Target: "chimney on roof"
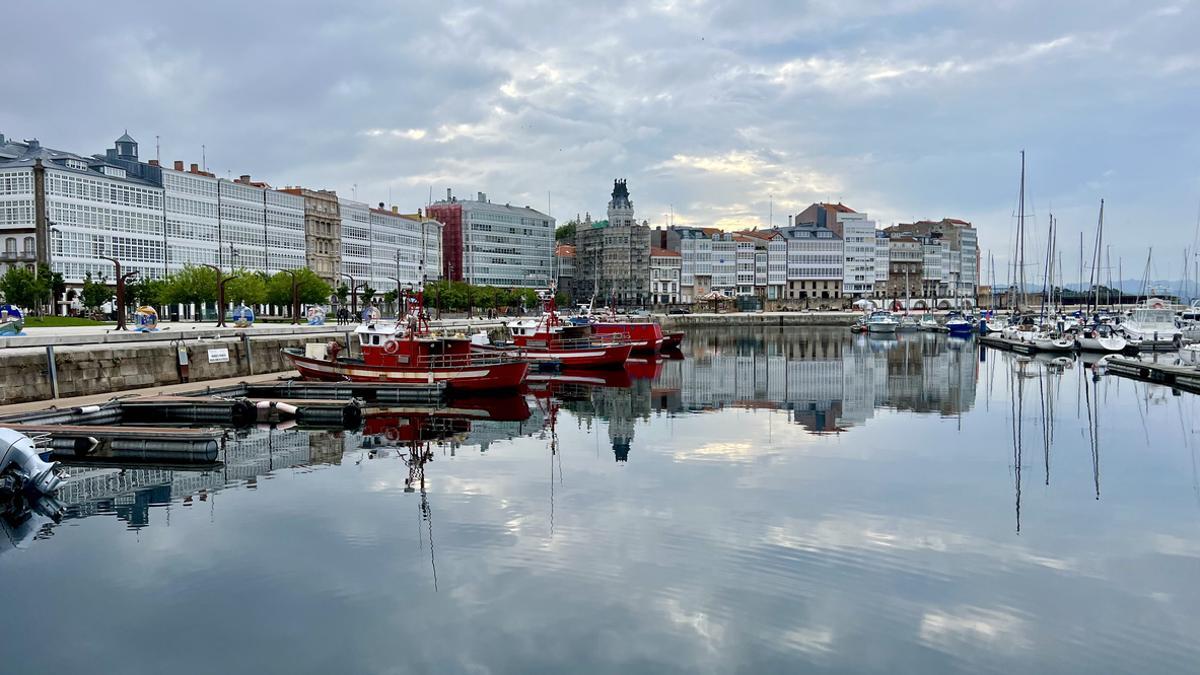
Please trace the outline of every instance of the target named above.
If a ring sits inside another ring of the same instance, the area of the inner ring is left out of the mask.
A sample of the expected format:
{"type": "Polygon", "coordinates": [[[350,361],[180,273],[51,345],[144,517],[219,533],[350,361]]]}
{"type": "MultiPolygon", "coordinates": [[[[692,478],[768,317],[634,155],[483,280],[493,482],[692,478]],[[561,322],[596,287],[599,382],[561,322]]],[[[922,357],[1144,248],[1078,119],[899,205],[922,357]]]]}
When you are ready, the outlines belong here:
{"type": "Polygon", "coordinates": [[[480,191],[477,194],[477,200],[480,202],[486,202],[486,195],[484,192],[480,191]]]}
{"type": "Polygon", "coordinates": [[[792,227],[793,225],[793,215],[789,215],[788,218],[788,227],[792,227]]]}
{"type": "Polygon", "coordinates": [[[40,148],[40,142],[35,138],[33,139],[27,139],[26,142],[28,150],[36,150],[40,148]]]}
{"type": "Polygon", "coordinates": [[[398,206],[394,205],[391,207],[393,215],[394,214],[398,214],[398,206]]]}
{"type": "Polygon", "coordinates": [[[383,210],[385,209],[385,205],[384,202],[379,202],[378,205],[379,210],[383,210]]]}
{"type": "Polygon", "coordinates": [[[174,170],[179,171],[184,171],[184,162],[180,160],[174,160],[174,170]]]}
{"type": "Polygon", "coordinates": [[[148,165],[157,167],[161,165],[157,159],[152,159],[148,161],[148,165]]]}
{"type": "Polygon", "coordinates": [[[452,201],[452,190],[451,188],[447,188],[446,193],[446,201],[448,202],[452,201]]]}
{"type": "Polygon", "coordinates": [[[191,163],[190,166],[190,172],[193,173],[200,173],[199,168],[197,163],[191,163]]]}
{"type": "Polygon", "coordinates": [[[247,174],[244,174],[239,177],[240,182],[248,184],[251,182],[251,176],[247,174]]]}

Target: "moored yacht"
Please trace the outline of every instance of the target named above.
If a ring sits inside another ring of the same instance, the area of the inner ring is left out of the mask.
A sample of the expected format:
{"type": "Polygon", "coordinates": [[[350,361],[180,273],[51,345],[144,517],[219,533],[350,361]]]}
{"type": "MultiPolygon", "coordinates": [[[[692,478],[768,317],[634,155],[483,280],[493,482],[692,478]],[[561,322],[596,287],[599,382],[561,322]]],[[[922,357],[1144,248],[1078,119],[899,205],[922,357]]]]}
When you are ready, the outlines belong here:
{"type": "Polygon", "coordinates": [[[899,323],[896,319],[890,312],[882,311],[877,311],[870,314],[866,320],[866,328],[869,333],[896,333],[899,323]]]}

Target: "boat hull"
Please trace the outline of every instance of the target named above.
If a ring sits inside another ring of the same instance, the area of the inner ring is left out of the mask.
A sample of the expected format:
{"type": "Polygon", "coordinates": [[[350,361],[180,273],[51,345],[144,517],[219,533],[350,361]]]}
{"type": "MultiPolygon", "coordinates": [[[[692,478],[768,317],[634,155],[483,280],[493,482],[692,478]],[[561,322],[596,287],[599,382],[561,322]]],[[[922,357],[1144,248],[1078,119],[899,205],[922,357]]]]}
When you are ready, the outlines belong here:
{"type": "Polygon", "coordinates": [[[867,331],[870,333],[896,333],[899,324],[894,323],[875,323],[867,322],[867,331]]]}
{"type": "Polygon", "coordinates": [[[1125,339],[1115,335],[1114,337],[1104,338],[1081,337],[1077,338],[1077,344],[1081,350],[1090,352],[1107,353],[1118,353],[1122,352],[1129,346],[1125,339]]]}
{"type": "Polygon", "coordinates": [[[679,331],[664,334],[662,345],[662,350],[675,350],[681,348],[681,344],[685,336],[685,332],[679,331]]]}
{"type": "Polygon", "coordinates": [[[343,360],[331,361],[306,356],[298,350],[286,347],[282,352],[305,379],[330,381],[380,382],[402,384],[444,382],[454,391],[474,391],[516,389],[523,384],[529,369],[529,363],[520,360],[475,365],[471,364],[450,368],[418,369],[402,369],[343,360]]]}
{"type": "Polygon", "coordinates": [[[657,351],[663,347],[664,335],[660,325],[654,322],[636,323],[610,322],[598,322],[592,324],[592,329],[595,334],[602,335],[625,335],[634,352],[648,352],[657,351]]]}
{"type": "Polygon", "coordinates": [[[1040,352],[1058,352],[1062,353],[1074,351],[1075,346],[1074,341],[1060,338],[1036,338],[1031,341],[1033,346],[1040,352]]]}

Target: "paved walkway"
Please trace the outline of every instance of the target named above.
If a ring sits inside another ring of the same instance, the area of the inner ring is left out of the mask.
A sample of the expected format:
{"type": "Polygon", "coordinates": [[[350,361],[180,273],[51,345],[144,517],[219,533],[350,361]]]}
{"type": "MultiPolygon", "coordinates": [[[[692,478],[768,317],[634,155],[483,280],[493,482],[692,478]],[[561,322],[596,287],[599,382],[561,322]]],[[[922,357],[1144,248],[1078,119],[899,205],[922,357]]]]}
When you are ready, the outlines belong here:
{"type": "Polygon", "coordinates": [[[105,393],[68,398],[41,400],[0,406],[0,417],[15,415],[44,410],[52,407],[63,408],[102,404],[118,396],[122,398],[181,394],[205,389],[207,387],[219,388],[244,383],[256,383],[267,382],[285,378],[300,377],[296,370],[196,382],[192,382],[105,393]]]}

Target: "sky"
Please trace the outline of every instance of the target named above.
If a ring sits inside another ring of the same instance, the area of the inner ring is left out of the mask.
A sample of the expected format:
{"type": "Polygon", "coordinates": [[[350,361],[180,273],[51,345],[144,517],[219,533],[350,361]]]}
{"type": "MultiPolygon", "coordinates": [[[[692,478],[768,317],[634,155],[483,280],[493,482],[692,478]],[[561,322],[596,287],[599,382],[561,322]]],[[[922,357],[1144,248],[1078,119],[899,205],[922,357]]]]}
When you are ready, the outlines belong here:
{"type": "Polygon", "coordinates": [[[647,0],[574,3],[549,0],[473,2],[211,0],[182,3],[74,0],[14,0],[4,6],[6,30],[6,102],[0,106],[0,133],[75,152],[100,153],[127,128],[146,157],[169,161],[201,162],[221,176],[248,174],[277,186],[300,184],[412,212],[451,189],[463,198],[485,191],[492,201],[532,206],[565,221],[581,213],[603,218],[614,178],[626,178],[638,218],[650,222],[740,228],[779,225],[814,201],[840,201],[885,225],[917,219],[963,218],[979,228],[986,283],[990,252],[1001,284],[1012,252],[1022,149],[1027,152],[1028,261],[1044,255],[1049,213],[1058,218],[1064,274],[1077,277],[1080,232],[1090,255],[1101,197],[1112,268],[1121,260],[1126,278],[1140,277],[1150,245],[1155,247],[1151,278],[1179,277],[1200,216],[1200,52],[1195,39],[1200,0],[969,1],[931,0],[647,0]]]}

